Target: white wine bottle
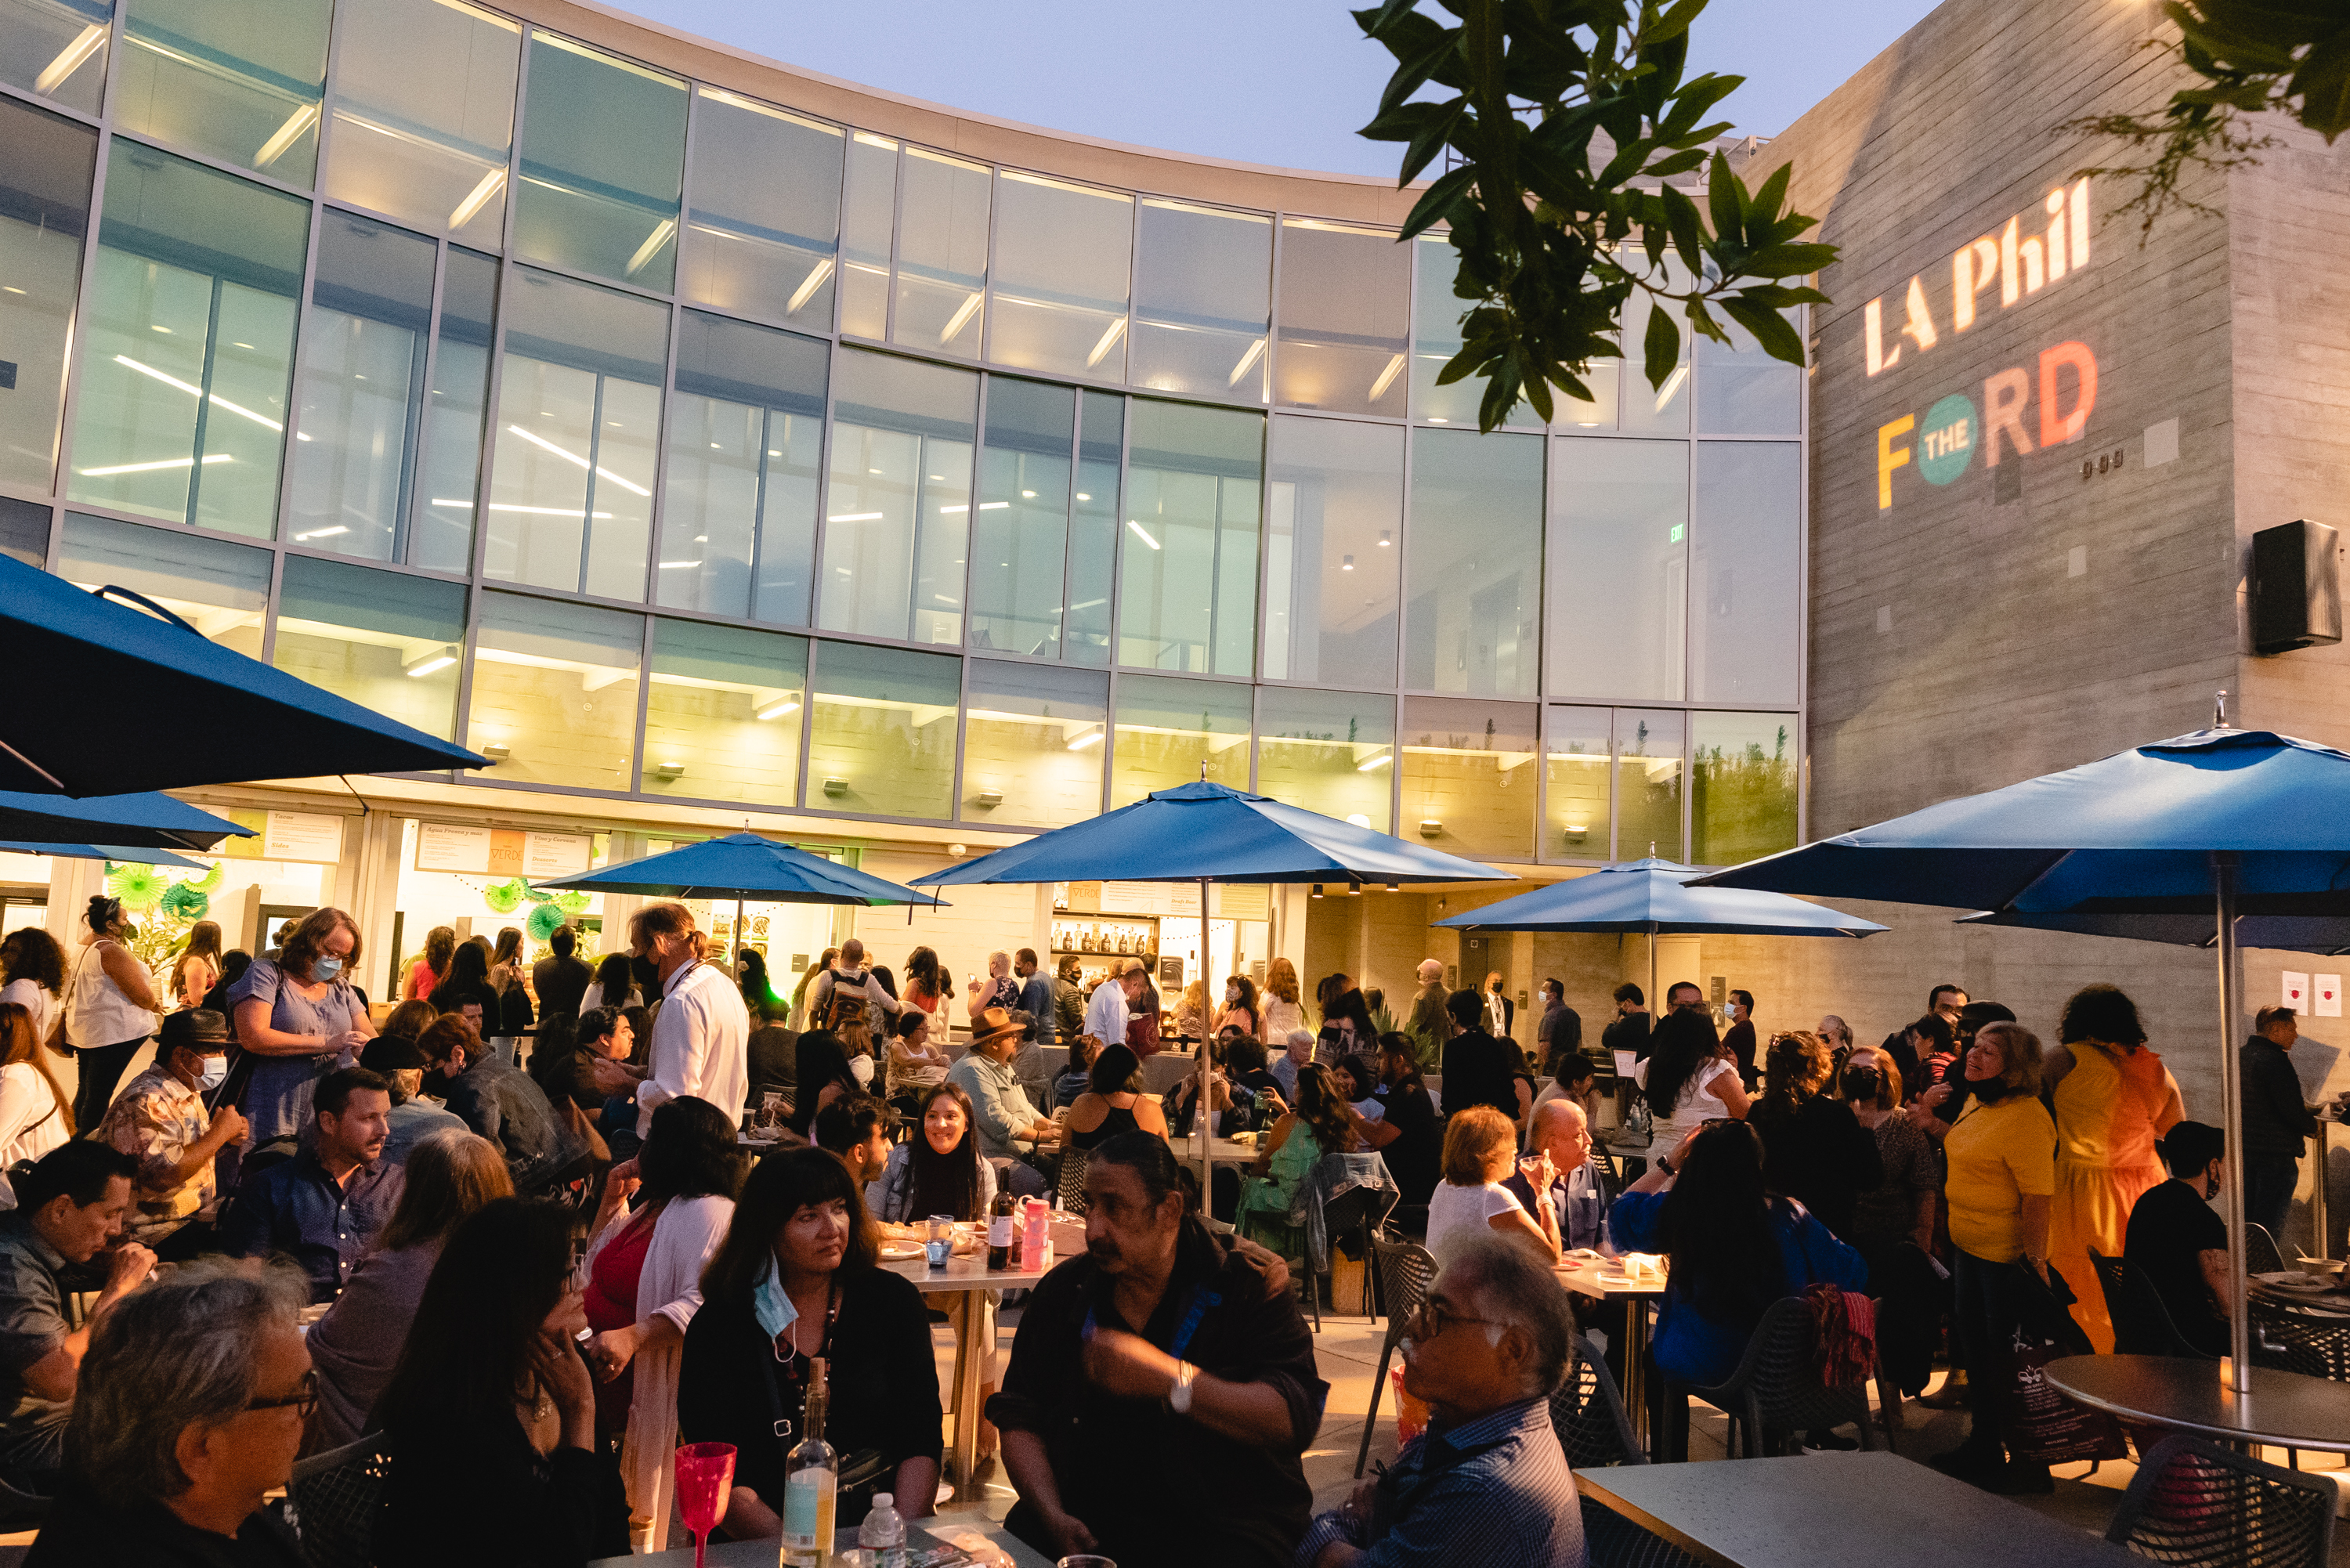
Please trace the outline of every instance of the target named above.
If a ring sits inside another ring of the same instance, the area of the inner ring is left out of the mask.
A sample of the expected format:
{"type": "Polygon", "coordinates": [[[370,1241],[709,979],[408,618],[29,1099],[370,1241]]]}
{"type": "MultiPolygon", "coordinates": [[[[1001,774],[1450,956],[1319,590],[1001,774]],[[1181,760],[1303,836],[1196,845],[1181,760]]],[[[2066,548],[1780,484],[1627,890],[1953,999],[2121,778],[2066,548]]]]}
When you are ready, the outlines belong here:
{"type": "Polygon", "coordinates": [[[825,1358],[814,1358],[803,1420],[804,1438],[787,1454],[780,1568],[826,1568],[831,1559],[834,1538],[838,1469],[837,1454],[821,1437],[827,1399],[825,1358]]]}

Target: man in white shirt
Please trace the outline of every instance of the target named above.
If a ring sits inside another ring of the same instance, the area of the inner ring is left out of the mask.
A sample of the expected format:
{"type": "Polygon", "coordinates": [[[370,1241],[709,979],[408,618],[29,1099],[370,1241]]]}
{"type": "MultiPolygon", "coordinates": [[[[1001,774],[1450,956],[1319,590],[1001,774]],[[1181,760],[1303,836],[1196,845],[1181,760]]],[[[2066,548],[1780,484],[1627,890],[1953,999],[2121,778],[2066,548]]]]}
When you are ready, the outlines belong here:
{"type": "Polygon", "coordinates": [[[1085,1016],[1084,1033],[1095,1036],[1104,1046],[1127,1044],[1132,1005],[1140,996],[1146,977],[1139,961],[1126,960],[1118,973],[1097,987],[1088,1001],[1085,1016]]]}
{"type": "Polygon", "coordinates": [[[748,1013],[737,985],[719,968],[702,961],[703,943],[691,914],[682,904],[665,902],[645,906],[629,917],[629,932],[631,954],[656,965],[662,1002],[654,1023],[646,1078],[637,1090],[639,1137],[649,1137],[653,1110],[670,1099],[690,1096],[706,1100],[739,1122],[748,1090],[748,1013]]]}

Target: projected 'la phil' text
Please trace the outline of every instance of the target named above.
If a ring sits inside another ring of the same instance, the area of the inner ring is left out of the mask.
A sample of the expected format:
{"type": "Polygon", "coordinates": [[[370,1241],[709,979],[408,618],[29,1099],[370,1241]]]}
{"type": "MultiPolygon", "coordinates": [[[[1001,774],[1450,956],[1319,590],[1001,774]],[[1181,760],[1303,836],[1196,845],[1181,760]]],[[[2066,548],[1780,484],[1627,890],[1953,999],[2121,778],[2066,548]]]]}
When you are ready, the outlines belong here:
{"type": "MultiPolygon", "coordinates": [[[[1949,308],[1950,335],[1963,334],[1987,315],[1987,291],[1997,285],[1997,308],[2002,311],[2032,298],[2054,283],[2086,267],[2091,255],[2090,182],[2086,179],[2049,192],[2043,203],[2046,227],[2025,231],[2023,214],[2012,215],[2000,232],[1977,238],[1952,254],[1949,308]]],[[[1867,301],[1863,311],[1863,347],[1866,376],[1873,378],[1902,363],[1906,349],[1919,354],[1933,349],[1946,337],[1938,326],[1931,295],[1922,275],[1913,276],[1894,308],[1899,318],[1897,326],[1890,319],[1885,295],[1867,301]]]]}

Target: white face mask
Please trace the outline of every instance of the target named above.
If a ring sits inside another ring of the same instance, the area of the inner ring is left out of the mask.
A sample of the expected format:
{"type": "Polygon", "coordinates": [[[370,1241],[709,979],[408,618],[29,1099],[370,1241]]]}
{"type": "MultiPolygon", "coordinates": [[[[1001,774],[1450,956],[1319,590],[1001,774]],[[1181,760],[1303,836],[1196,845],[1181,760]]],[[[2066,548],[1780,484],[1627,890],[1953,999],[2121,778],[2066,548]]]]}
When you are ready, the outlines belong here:
{"type": "Polygon", "coordinates": [[[203,1067],[199,1082],[202,1089],[208,1091],[218,1088],[225,1080],[227,1074],[227,1063],[224,1055],[207,1055],[203,1058],[203,1067]]]}

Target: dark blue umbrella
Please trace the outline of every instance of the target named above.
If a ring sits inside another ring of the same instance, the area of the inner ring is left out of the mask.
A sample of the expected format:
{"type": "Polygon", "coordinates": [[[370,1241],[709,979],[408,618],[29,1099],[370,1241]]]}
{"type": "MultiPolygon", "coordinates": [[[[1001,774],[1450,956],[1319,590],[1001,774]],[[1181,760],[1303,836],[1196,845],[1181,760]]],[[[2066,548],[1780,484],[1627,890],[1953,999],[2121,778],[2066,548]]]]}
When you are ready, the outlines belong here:
{"type": "MultiPolygon", "coordinates": [[[[2129,939],[2209,949],[2217,945],[2217,928],[2212,913],[2029,912],[2012,910],[1969,915],[1957,923],[2029,929],[2129,939]]],[[[2350,916],[2240,915],[2234,925],[2238,946],[2325,956],[2350,955],[2350,916]]]]}
{"type": "Polygon", "coordinates": [[[204,864],[161,848],[120,846],[99,846],[73,843],[48,843],[20,841],[0,841],[0,851],[71,859],[86,859],[206,870],[204,864]]]}
{"type": "Polygon", "coordinates": [[[212,641],[167,610],[134,593],[110,586],[88,594],[50,574],[0,556],[0,666],[39,678],[16,681],[0,721],[0,787],[81,796],[283,777],[484,767],[485,758],[404,725],[212,641]],[[97,722],[135,712],[137,722],[97,722]]]}
{"type": "Polygon", "coordinates": [[[536,882],[536,887],[672,898],[727,899],[874,906],[939,903],[935,898],[790,846],[745,832],[675,848],[566,878],[536,882]]]}
{"type": "Polygon", "coordinates": [[[208,851],[228,836],[251,836],[253,830],[159,793],[67,798],[54,794],[0,792],[0,834],[14,841],[35,844],[103,842],[129,852],[120,857],[140,858],[145,850],[162,847],[208,851]]]}

